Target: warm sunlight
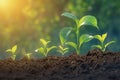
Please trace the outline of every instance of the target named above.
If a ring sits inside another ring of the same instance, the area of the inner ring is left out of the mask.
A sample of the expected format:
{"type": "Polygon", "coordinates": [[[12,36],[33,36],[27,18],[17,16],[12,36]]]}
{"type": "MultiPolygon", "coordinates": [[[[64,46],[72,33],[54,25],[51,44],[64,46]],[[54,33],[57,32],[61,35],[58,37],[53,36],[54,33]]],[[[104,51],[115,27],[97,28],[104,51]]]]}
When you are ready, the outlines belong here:
{"type": "Polygon", "coordinates": [[[8,8],[10,4],[10,0],[0,0],[0,8],[3,9],[8,8]]]}
{"type": "Polygon", "coordinates": [[[0,0],[0,15],[4,16],[8,16],[7,17],[12,15],[17,16],[21,13],[22,9],[25,7],[26,1],[24,0],[0,0]]]}

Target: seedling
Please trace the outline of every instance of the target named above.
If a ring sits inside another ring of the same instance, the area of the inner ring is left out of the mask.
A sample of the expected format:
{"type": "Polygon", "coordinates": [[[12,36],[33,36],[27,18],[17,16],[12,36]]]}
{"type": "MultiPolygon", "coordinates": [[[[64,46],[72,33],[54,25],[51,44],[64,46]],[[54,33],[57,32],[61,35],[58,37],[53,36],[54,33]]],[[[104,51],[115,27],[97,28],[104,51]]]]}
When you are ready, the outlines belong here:
{"type": "Polygon", "coordinates": [[[111,41],[107,43],[105,43],[105,39],[107,38],[107,33],[100,35],[95,35],[94,38],[98,40],[99,40],[100,44],[96,45],[94,45],[91,47],[97,48],[103,51],[104,52],[108,46],[114,43],[115,43],[115,41],[111,41]]]}
{"type": "Polygon", "coordinates": [[[56,46],[50,46],[49,48],[48,43],[49,45],[50,41],[47,41],[43,39],[40,39],[41,47],[35,50],[35,52],[39,52],[46,57],[47,57],[48,53],[52,50],[56,48],[56,46]]]}
{"type": "Polygon", "coordinates": [[[17,49],[17,45],[15,45],[10,49],[9,49],[5,51],[11,53],[11,59],[15,60],[16,56],[16,54],[15,54],[17,49]]]}
{"type": "Polygon", "coordinates": [[[68,52],[68,48],[64,47],[60,45],[59,46],[58,52],[62,54],[63,55],[68,52]]]}
{"type": "Polygon", "coordinates": [[[60,38],[62,42],[62,44],[66,44],[71,46],[72,47],[76,50],[77,54],[80,54],[80,49],[82,44],[85,43],[86,43],[93,39],[93,36],[88,34],[82,34],[80,37],[80,33],[81,27],[86,26],[88,25],[96,28],[99,29],[97,25],[97,21],[95,17],[90,15],[85,16],[80,19],[80,20],[74,15],[70,13],[66,12],[61,15],[69,18],[75,21],[76,25],[75,27],[66,27],[62,29],[60,33],[61,33],[60,36],[62,38],[60,38]],[[76,41],[76,42],[69,41],[67,40],[69,36],[72,32],[75,33],[76,41]]]}
{"type": "Polygon", "coordinates": [[[31,58],[32,53],[28,53],[24,54],[27,59],[30,60],[31,58]]]}

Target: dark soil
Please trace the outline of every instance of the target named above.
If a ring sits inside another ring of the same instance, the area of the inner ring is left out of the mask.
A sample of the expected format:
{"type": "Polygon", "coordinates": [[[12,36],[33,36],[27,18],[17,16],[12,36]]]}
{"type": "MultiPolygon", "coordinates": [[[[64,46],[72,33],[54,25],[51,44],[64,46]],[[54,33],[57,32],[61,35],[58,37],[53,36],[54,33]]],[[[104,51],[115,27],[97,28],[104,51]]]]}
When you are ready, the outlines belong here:
{"type": "Polygon", "coordinates": [[[79,56],[75,54],[73,54],[67,57],[61,57],[51,56],[44,59],[34,60],[30,60],[24,59],[17,61],[13,61],[9,59],[3,60],[0,61],[0,80],[120,80],[120,53],[107,52],[103,53],[100,51],[98,50],[88,51],[87,55],[81,56],[79,56]]]}

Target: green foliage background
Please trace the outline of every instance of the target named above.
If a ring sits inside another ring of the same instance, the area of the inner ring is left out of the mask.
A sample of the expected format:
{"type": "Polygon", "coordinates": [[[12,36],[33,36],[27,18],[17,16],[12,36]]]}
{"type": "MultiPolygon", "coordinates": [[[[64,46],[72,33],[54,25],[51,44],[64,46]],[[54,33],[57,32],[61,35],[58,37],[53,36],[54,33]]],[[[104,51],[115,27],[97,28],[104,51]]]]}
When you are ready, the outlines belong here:
{"type": "MultiPolygon", "coordinates": [[[[23,53],[24,51],[29,52],[34,52],[34,50],[40,46],[39,41],[40,38],[44,38],[52,41],[52,44],[57,45],[59,44],[59,32],[63,27],[72,26],[75,24],[72,20],[67,19],[63,17],[61,17],[61,14],[66,11],[71,12],[76,15],[80,18],[83,16],[88,14],[96,17],[98,21],[100,29],[100,31],[95,31],[95,33],[101,34],[107,32],[108,32],[108,39],[106,40],[116,40],[116,44],[112,45],[114,46],[109,47],[110,50],[116,51],[120,51],[120,46],[119,48],[120,42],[120,4],[119,6],[120,0],[75,0],[19,0],[18,4],[19,4],[16,10],[13,10],[13,12],[8,12],[6,16],[2,10],[0,10],[0,54],[4,54],[6,49],[10,48],[11,47],[16,44],[18,44],[18,49],[19,49],[18,53],[23,53]]],[[[87,50],[88,52],[88,47],[82,47],[84,48],[83,52],[87,50]]],[[[93,30],[90,32],[94,32],[93,30]]],[[[16,4],[15,8],[17,6],[16,4]]]]}

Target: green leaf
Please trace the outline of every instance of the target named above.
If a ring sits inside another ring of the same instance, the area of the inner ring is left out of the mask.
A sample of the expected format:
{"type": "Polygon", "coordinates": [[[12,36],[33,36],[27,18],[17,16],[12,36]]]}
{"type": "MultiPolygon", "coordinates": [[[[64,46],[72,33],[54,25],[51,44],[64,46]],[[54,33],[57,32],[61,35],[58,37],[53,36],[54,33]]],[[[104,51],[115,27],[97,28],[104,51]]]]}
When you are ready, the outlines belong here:
{"type": "Polygon", "coordinates": [[[15,53],[17,49],[17,45],[16,45],[12,47],[12,53],[14,54],[15,53]]]}
{"type": "Polygon", "coordinates": [[[99,40],[99,41],[103,43],[105,40],[107,36],[107,33],[103,34],[101,35],[103,36],[99,35],[95,35],[94,38],[99,40]]]}
{"type": "Polygon", "coordinates": [[[65,48],[60,45],[59,44],[59,48],[58,52],[59,52],[63,55],[68,52],[68,48],[65,48]]]}
{"type": "Polygon", "coordinates": [[[47,53],[51,51],[53,49],[58,48],[56,46],[52,46],[52,47],[47,48],[47,53]]]}
{"type": "Polygon", "coordinates": [[[77,49],[77,44],[73,42],[67,42],[67,44],[76,49],[77,49]]]}
{"type": "Polygon", "coordinates": [[[76,16],[70,13],[66,12],[61,15],[64,16],[74,20],[74,21],[78,20],[76,16]]]}
{"type": "Polygon", "coordinates": [[[98,45],[94,45],[91,47],[95,48],[99,48],[98,49],[102,50],[102,46],[98,45]]]}
{"type": "Polygon", "coordinates": [[[45,41],[44,39],[40,39],[40,41],[45,48],[50,41],[45,41]]]}
{"type": "Polygon", "coordinates": [[[68,37],[72,30],[72,28],[70,27],[66,27],[62,29],[60,33],[60,40],[62,45],[64,45],[64,44],[67,40],[68,37]]]}
{"type": "Polygon", "coordinates": [[[94,38],[92,35],[86,34],[85,34],[81,35],[81,37],[79,39],[79,43],[80,43],[79,47],[84,43],[88,42],[94,38]]]}
{"type": "Polygon", "coordinates": [[[94,16],[88,15],[83,17],[82,17],[79,22],[79,27],[83,26],[84,25],[89,25],[97,28],[98,30],[99,28],[97,24],[97,20],[94,16]]]}
{"type": "Polygon", "coordinates": [[[117,41],[112,41],[108,42],[106,45],[105,43],[105,48],[110,45],[116,42],[117,41]]]}
{"type": "Polygon", "coordinates": [[[59,44],[59,49],[63,51],[64,51],[64,48],[60,45],[59,44]]]}
{"type": "Polygon", "coordinates": [[[7,49],[6,52],[12,52],[12,50],[11,49],[7,49]]]}
{"type": "Polygon", "coordinates": [[[105,38],[106,40],[107,34],[107,33],[103,34],[102,33],[101,41],[104,42],[105,38]]]}
{"type": "Polygon", "coordinates": [[[99,35],[94,35],[94,38],[99,40],[100,42],[102,39],[103,38],[99,35]]]}
{"type": "Polygon", "coordinates": [[[44,53],[44,48],[42,47],[41,47],[38,49],[36,51],[38,50],[40,53],[44,54],[45,52],[44,53]]]}
{"type": "Polygon", "coordinates": [[[68,52],[69,49],[67,48],[66,47],[63,53],[64,53],[64,54],[68,52]]]}

